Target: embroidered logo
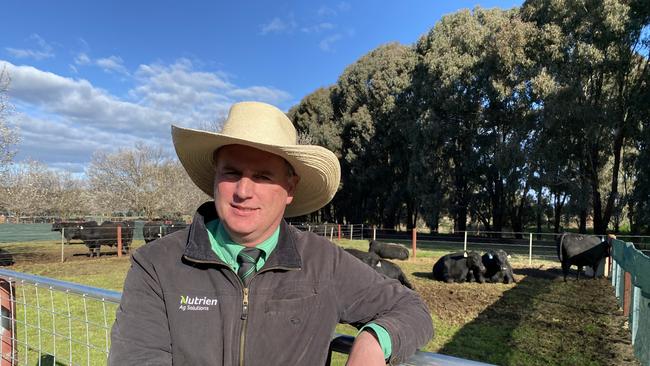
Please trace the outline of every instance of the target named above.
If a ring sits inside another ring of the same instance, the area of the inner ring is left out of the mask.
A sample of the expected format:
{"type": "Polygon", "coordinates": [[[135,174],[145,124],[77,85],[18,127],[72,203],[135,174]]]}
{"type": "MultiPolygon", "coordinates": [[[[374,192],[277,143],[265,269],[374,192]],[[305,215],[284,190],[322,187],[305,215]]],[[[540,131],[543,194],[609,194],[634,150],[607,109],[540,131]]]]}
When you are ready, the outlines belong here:
{"type": "Polygon", "coordinates": [[[180,295],[180,303],[179,310],[184,311],[206,311],[210,310],[210,306],[218,304],[218,300],[205,297],[197,297],[199,296],[192,297],[185,295],[180,295]]]}

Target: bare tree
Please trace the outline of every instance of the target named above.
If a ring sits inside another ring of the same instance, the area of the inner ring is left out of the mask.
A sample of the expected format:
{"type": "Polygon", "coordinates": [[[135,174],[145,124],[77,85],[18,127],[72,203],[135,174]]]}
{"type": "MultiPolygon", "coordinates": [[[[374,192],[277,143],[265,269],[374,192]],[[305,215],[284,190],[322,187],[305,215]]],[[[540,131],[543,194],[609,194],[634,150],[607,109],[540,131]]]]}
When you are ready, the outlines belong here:
{"type": "Polygon", "coordinates": [[[0,174],[6,171],[16,152],[13,148],[19,140],[18,132],[15,127],[10,127],[7,122],[8,117],[14,108],[9,102],[7,94],[11,80],[5,66],[0,71],[0,174]]]}

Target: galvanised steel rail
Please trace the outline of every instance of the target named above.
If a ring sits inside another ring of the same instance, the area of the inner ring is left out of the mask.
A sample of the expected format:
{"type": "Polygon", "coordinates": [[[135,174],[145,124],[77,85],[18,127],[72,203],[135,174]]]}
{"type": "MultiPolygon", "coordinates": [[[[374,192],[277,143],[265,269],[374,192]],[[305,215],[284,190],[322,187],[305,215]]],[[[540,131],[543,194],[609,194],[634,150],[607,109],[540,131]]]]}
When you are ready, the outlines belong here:
{"type": "MultiPolygon", "coordinates": [[[[89,365],[105,364],[110,346],[110,328],[113,322],[115,309],[121,298],[120,292],[103,289],[0,268],[0,279],[4,279],[0,295],[2,308],[0,338],[0,363],[14,365],[50,365],[64,362],[69,365],[89,365]],[[49,300],[49,305],[43,304],[44,300],[49,300]],[[43,291],[47,294],[44,299],[43,291]]],[[[428,352],[418,352],[402,365],[407,366],[485,366],[489,364],[428,352]]],[[[330,352],[349,354],[354,337],[337,334],[330,345],[330,352]]]]}

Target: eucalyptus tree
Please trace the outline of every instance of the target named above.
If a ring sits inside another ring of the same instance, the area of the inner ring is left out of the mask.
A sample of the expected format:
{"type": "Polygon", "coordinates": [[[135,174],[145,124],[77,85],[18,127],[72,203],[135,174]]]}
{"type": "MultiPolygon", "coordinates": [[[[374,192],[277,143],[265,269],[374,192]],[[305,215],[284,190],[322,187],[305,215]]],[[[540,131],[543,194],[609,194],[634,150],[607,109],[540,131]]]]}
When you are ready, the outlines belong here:
{"type": "Polygon", "coordinates": [[[567,144],[563,150],[579,159],[577,173],[589,185],[595,232],[604,234],[614,212],[618,189],[623,147],[634,135],[641,120],[639,113],[640,93],[649,71],[647,54],[642,54],[644,29],[648,24],[649,7],[642,1],[604,0],[600,1],[530,0],[522,5],[522,16],[524,20],[534,22],[543,34],[538,45],[539,53],[537,63],[545,68],[552,77],[556,92],[549,95],[543,102],[544,107],[554,111],[554,116],[544,128],[554,128],[561,124],[567,126],[572,144],[567,144]],[[601,187],[605,170],[611,160],[611,173],[605,191],[601,187]]]}
{"type": "Polygon", "coordinates": [[[10,77],[5,67],[0,70],[0,175],[7,170],[15,155],[15,146],[19,140],[18,131],[13,127],[8,124],[8,118],[12,109],[12,106],[7,95],[10,83],[10,77]]]}
{"type": "MultiPolygon", "coordinates": [[[[334,152],[339,159],[341,158],[341,128],[340,124],[334,117],[334,112],[331,100],[331,88],[320,88],[303,98],[300,103],[290,109],[288,115],[293,122],[298,133],[299,143],[320,145],[334,152]]],[[[315,213],[311,214],[311,221],[320,222],[332,222],[341,221],[343,217],[337,217],[335,209],[340,201],[339,195],[336,195],[333,201],[315,213]]]]}
{"type": "Polygon", "coordinates": [[[347,68],[339,78],[332,91],[332,103],[336,119],[341,127],[341,141],[342,189],[339,200],[349,222],[360,222],[369,217],[370,223],[380,223],[390,228],[399,224],[401,215],[406,217],[407,226],[412,227],[417,219],[417,193],[408,185],[409,177],[415,173],[410,170],[414,149],[412,137],[417,116],[413,111],[412,74],[417,61],[413,49],[395,42],[378,47],[347,68]]]}

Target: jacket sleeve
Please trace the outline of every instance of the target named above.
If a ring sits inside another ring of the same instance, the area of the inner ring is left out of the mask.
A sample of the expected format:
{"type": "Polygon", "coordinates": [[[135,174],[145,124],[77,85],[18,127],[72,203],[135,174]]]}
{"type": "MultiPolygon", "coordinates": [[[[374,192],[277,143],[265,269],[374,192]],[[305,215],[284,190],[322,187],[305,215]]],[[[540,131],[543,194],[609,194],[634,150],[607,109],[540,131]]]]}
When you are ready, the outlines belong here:
{"type": "Polygon", "coordinates": [[[424,346],[433,336],[433,329],[432,320],[427,307],[417,293],[400,284],[397,280],[390,279],[378,273],[373,269],[340,248],[337,248],[334,276],[335,286],[338,293],[338,309],[341,322],[351,324],[358,327],[370,322],[377,324],[384,328],[390,334],[392,353],[390,359],[390,364],[396,364],[406,361],[420,347],[424,346]]]}
{"type": "Polygon", "coordinates": [[[172,365],[171,348],[171,340],[162,291],[154,267],[148,263],[142,254],[136,251],[131,258],[131,267],[127,274],[121,301],[116,313],[116,319],[111,332],[111,345],[109,356],[108,365],[113,366],[144,365],[172,365]]]}

